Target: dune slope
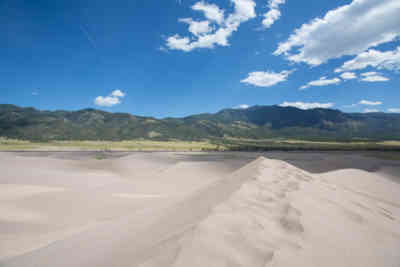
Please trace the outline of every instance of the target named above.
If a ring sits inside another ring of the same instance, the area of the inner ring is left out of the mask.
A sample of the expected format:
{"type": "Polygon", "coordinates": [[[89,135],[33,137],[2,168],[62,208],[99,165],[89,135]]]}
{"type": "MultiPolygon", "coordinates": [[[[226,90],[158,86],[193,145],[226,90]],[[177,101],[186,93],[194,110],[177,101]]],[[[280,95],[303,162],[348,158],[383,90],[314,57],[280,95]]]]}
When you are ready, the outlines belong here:
{"type": "Polygon", "coordinates": [[[198,162],[182,161],[172,154],[149,156],[134,155],[119,159],[76,161],[41,158],[14,158],[0,153],[1,165],[9,170],[0,179],[0,267],[40,266],[45,267],[78,266],[86,267],[93,266],[145,267],[226,266],[266,267],[271,266],[390,266],[397,267],[400,262],[400,185],[381,174],[349,169],[319,174],[311,174],[282,161],[261,157],[234,171],[216,162],[198,162]]]}
{"type": "Polygon", "coordinates": [[[346,266],[397,266],[400,262],[400,186],[377,175],[373,175],[357,170],[347,170],[320,175],[312,175],[281,161],[263,159],[258,161],[258,169],[256,178],[243,184],[230,198],[213,209],[209,216],[198,224],[188,236],[181,240],[180,249],[171,265],[175,267],[192,266],[346,266]],[[350,188],[357,188],[359,183],[363,193],[350,188]],[[384,197],[385,190],[390,193],[384,197]]]}

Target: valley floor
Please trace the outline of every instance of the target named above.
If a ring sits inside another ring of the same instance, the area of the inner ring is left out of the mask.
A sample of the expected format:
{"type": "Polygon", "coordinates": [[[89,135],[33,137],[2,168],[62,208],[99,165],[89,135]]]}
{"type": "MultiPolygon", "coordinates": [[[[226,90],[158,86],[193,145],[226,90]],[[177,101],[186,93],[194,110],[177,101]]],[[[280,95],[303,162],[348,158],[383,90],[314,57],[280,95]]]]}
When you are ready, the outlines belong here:
{"type": "Polygon", "coordinates": [[[399,266],[400,260],[400,161],[376,158],[371,154],[347,152],[284,152],[255,153],[239,152],[210,153],[192,152],[155,152],[151,153],[129,152],[102,153],[100,158],[98,152],[0,152],[0,266],[4,267],[119,266],[162,267],[199,266],[361,266],[399,266]]]}

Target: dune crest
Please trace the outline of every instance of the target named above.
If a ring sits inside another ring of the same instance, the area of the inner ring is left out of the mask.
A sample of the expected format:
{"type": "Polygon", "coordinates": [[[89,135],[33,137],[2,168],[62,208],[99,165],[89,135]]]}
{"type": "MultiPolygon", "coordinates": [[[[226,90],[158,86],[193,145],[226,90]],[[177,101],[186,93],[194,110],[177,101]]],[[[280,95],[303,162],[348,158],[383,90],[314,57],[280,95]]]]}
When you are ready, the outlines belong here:
{"type": "MultiPolygon", "coordinates": [[[[243,184],[239,190],[232,194],[228,200],[217,206],[207,218],[200,222],[181,245],[181,249],[172,266],[176,267],[191,266],[324,266],[396,266],[400,261],[400,243],[399,210],[395,207],[385,207],[389,210],[396,209],[397,217],[385,218],[370,210],[360,207],[361,203],[367,207],[373,205],[372,200],[324,182],[322,178],[308,173],[281,161],[260,158],[249,165],[257,165],[257,174],[255,178],[243,184]]],[[[374,203],[382,206],[384,203],[374,203]]],[[[391,216],[395,213],[390,211],[391,216]]]]}
{"type": "Polygon", "coordinates": [[[0,218],[0,266],[15,267],[31,266],[52,267],[73,266],[163,267],[210,266],[221,267],[242,266],[251,267],[308,266],[397,267],[400,260],[400,184],[382,174],[352,169],[339,170],[320,174],[312,174],[280,160],[274,160],[260,157],[252,161],[247,158],[238,160],[221,153],[221,161],[199,157],[184,158],[181,154],[139,154],[102,161],[91,159],[77,161],[31,157],[26,158],[0,153],[0,165],[8,168],[8,173],[0,177],[0,207],[2,211],[0,218]],[[10,166],[26,166],[23,168],[9,168],[10,166]]]}

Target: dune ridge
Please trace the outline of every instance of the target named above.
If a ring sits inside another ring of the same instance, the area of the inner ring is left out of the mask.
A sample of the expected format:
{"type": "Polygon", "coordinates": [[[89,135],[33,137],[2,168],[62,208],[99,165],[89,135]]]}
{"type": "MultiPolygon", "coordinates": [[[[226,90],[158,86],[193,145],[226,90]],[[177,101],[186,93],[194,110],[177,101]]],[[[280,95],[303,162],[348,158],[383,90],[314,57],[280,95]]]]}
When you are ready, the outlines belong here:
{"type": "MultiPolygon", "coordinates": [[[[265,159],[257,159],[258,173],[257,177],[243,184],[228,200],[216,207],[206,219],[200,222],[181,245],[181,249],[171,266],[177,267],[190,266],[348,266],[398,266],[400,259],[400,231],[398,206],[388,205],[384,202],[349,191],[341,190],[340,185],[336,185],[333,180],[329,182],[324,181],[336,173],[330,173],[320,176],[310,174],[281,161],[265,159]]],[[[389,182],[376,175],[375,181],[368,181],[371,191],[378,184],[389,182]]],[[[362,180],[365,173],[347,170],[343,173],[351,174],[354,180],[362,180]]],[[[393,191],[400,193],[399,188],[389,183],[393,191]]],[[[357,187],[349,178],[347,182],[357,187]]],[[[342,174],[341,179],[345,180],[346,175],[342,174]]]]}
{"type": "Polygon", "coordinates": [[[0,154],[3,160],[1,164],[27,164],[33,167],[37,160],[41,166],[51,165],[37,171],[32,167],[31,173],[17,168],[10,169],[10,173],[0,178],[0,192],[6,192],[0,205],[5,211],[3,217],[18,211],[19,219],[12,224],[0,218],[0,247],[3,251],[0,255],[0,266],[5,267],[39,266],[43,267],[82,266],[158,267],[211,266],[247,266],[251,267],[284,266],[397,266],[400,261],[400,185],[380,174],[348,169],[319,174],[312,174],[282,161],[260,157],[236,170],[217,162],[183,162],[173,153],[165,155],[156,154],[155,159],[147,155],[135,155],[117,159],[80,161],[14,158],[0,154]]]}

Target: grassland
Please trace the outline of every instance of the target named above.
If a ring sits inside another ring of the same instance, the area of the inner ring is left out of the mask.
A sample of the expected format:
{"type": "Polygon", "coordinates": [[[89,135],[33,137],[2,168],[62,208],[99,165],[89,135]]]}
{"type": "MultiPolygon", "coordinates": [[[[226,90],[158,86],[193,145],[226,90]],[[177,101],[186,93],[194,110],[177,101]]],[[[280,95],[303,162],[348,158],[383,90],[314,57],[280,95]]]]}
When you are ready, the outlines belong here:
{"type": "Polygon", "coordinates": [[[365,155],[367,156],[381,159],[388,160],[399,160],[400,162],[400,151],[373,151],[375,152],[370,152],[365,155]]]}
{"type": "Polygon", "coordinates": [[[249,139],[236,139],[230,138],[199,141],[181,141],[177,140],[165,141],[137,140],[117,141],[62,141],[34,142],[30,141],[0,138],[0,151],[36,151],[40,150],[49,151],[126,151],[264,151],[277,150],[290,151],[294,150],[307,151],[333,150],[348,151],[391,151],[396,152],[393,157],[397,158],[397,152],[400,152],[400,141],[386,141],[382,142],[372,141],[342,142],[328,142],[280,139],[265,139],[261,140],[249,139]]]}
{"type": "Polygon", "coordinates": [[[226,148],[220,145],[206,141],[159,141],[141,140],[119,141],[59,141],[39,142],[35,142],[20,140],[0,138],[0,151],[36,151],[40,150],[51,151],[72,151],[76,150],[89,151],[192,151],[225,150],[226,148]]]}
{"type": "Polygon", "coordinates": [[[222,145],[230,150],[247,151],[257,151],[280,150],[328,150],[351,151],[400,151],[400,141],[387,141],[383,142],[377,141],[365,141],[339,142],[329,141],[325,142],[319,141],[294,140],[290,139],[265,139],[261,140],[249,139],[238,139],[231,138],[220,140],[222,145]]]}

